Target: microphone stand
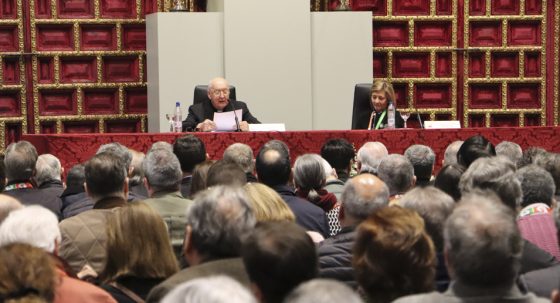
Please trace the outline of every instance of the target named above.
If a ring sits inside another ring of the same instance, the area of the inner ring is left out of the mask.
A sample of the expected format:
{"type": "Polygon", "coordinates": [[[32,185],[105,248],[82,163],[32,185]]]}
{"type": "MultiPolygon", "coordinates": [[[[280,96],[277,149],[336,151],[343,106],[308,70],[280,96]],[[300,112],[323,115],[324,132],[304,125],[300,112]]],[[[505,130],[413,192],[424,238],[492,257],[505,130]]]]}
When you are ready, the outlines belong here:
{"type": "Polygon", "coordinates": [[[234,116],[236,125],[236,132],[241,132],[239,119],[238,119],[237,115],[235,111],[236,110],[234,104],[233,106],[233,102],[234,100],[231,100],[230,98],[229,103],[233,109],[234,116]]]}
{"type": "Polygon", "coordinates": [[[421,129],[424,129],[425,128],[422,122],[421,117],[418,111],[416,113],[418,121],[420,125],[421,129]]]}

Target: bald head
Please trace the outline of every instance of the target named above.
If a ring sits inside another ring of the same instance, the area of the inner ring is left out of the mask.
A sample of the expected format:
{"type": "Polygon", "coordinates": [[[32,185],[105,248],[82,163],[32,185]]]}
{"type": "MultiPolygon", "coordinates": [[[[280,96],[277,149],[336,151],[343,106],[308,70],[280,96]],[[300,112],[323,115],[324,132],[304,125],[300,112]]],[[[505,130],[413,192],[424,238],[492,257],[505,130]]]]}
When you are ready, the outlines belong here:
{"type": "Polygon", "coordinates": [[[211,80],[208,87],[208,97],[211,101],[212,106],[217,110],[222,111],[229,103],[229,85],[226,79],[218,77],[211,80]]]}
{"type": "Polygon", "coordinates": [[[379,209],[388,205],[389,197],[389,190],[385,183],[382,180],[375,176],[370,174],[362,174],[350,179],[345,186],[341,198],[341,206],[344,213],[344,217],[341,221],[341,225],[346,226],[357,224],[367,218],[372,213],[379,209]]]}
{"type": "Polygon", "coordinates": [[[291,171],[289,155],[286,150],[279,146],[265,146],[259,151],[256,161],[256,170],[259,181],[264,184],[269,186],[284,185],[288,183],[291,171]]]}

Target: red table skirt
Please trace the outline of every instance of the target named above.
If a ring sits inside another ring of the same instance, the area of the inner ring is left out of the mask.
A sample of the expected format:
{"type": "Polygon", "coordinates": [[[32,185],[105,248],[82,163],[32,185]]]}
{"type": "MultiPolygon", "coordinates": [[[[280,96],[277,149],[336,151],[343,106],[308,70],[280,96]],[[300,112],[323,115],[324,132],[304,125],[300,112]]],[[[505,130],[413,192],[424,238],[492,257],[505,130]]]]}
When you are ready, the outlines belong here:
{"type": "MultiPolygon", "coordinates": [[[[476,128],[436,130],[416,129],[380,130],[373,131],[361,130],[337,131],[297,131],[275,132],[213,133],[193,133],[205,143],[207,151],[211,159],[218,159],[222,156],[224,149],[233,143],[238,142],[245,143],[252,147],[255,153],[266,142],[272,139],[278,139],[288,143],[293,162],[298,155],[306,153],[319,153],[322,145],[328,140],[334,138],[344,138],[353,143],[357,151],[366,141],[379,141],[386,145],[390,153],[403,153],[406,148],[413,144],[422,144],[430,146],[436,154],[436,168],[440,167],[447,144],[455,140],[463,140],[478,133],[489,139],[492,143],[496,144],[504,140],[516,142],[524,149],[533,146],[542,147],[549,151],[560,152],[560,127],[534,127],[508,128],[476,128]]],[[[175,138],[184,134],[166,133],[113,133],[109,134],[63,134],[23,135],[23,140],[27,140],[35,145],[39,153],[50,153],[58,157],[66,169],[78,163],[88,160],[96,151],[100,145],[112,142],[118,142],[137,151],[146,152],[152,144],[157,141],[173,142],[175,138]]]]}

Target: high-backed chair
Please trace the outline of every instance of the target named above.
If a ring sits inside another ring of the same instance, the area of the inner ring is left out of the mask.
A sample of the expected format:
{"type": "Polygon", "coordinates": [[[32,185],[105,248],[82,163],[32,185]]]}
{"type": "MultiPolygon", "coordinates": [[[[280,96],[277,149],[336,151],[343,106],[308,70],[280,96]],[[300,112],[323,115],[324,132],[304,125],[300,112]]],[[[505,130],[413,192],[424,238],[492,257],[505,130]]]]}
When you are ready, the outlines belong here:
{"type": "Polygon", "coordinates": [[[354,98],[353,105],[352,124],[351,129],[367,129],[368,124],[369,120],[372,110],[370,94],[370,90],[372,85],[371,83],[360,83],[355,85],[354,98]]]}
{"type": "MultiPolygon", "coordinates": [[[[197,85],[194,91],[193,104],[196,104],[205,101],[210,101],[207,94],[208,86],[209,85],[197,85]]],[[[236,100],[236,93],[235,86],[230,85],[229,88],[230,92],[229,99],[236,100]]]]}

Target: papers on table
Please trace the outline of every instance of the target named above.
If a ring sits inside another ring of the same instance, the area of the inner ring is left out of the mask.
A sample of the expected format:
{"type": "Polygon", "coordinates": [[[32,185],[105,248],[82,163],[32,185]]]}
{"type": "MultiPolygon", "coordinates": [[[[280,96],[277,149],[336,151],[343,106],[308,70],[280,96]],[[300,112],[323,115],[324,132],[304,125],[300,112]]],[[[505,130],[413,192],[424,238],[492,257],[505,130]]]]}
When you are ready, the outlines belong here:
{"type": "Polygon", "coordinates": [[[213,120],[215,122],[217,131],[236,131],[237,127],[235,119],[235,115],[237,115],[238,121],[241,122],[242,120],[242,109],[238,109],[238,110],[226,112],[215,112],[213,120]]]}

